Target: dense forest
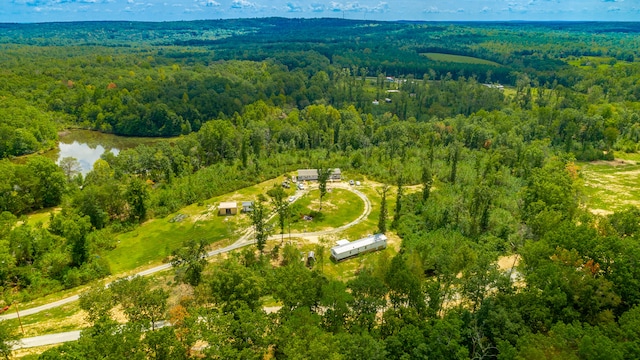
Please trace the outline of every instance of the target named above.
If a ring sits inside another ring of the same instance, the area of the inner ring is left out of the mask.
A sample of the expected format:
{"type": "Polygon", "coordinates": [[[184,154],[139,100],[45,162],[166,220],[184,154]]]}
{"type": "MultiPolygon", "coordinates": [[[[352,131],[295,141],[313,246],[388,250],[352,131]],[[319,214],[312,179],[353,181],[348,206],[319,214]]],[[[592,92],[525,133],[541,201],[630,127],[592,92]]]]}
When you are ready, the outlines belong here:
{"type": "MultiPolygon", "coordinates": [[[[168,303],[169,291],[145,278],[121,279],[107,288],[97,284],[79,300],[90,324],[79,340],[45,351],[41,359],[145,358],[164,359],[210,358],[215,359],[481,359],[636,359],[640,357],[640,209],[631,206],[607,215],[596,215],[585,205],[578,162],[614,159],[614,153],[637,153],[640,134],[640,25],[633,23],[419,23],[273,18],[264,19],[158,23],[90,22],[84,23],[0,24],[0,292],[4,304],[35,299],[114,275],[104,255],[119,247],[116,236],[136,229],[146,220],[165,217],[185,207],[305,167],[337,167],[390,186],[396,203],[390,206],[388,231],[401,237],[400,251],[359,269],[352,276],[336,278],[300,262],[295,244],[239,251],[214,263],[201,262],[205,241],[173,249],[182,296],[177,303],[168,303]],[[59,131],[78,128],[126,136],[162,137],[168,140],[104,155],[84,177],[71,157],[57,163],[39,154],[56,146],[59,131]],[[499,272],[496,261],[507,254],[520,262],[511,273],[499,272]],[[25,221],[32,212],[53,207],[46,225],[25,221]],[[265,298],[277,302],[279,310],[267,313],[263,308],[265,298]],[[112,308],[124,309],[125,325],[114,320],[112,308]],[[173,326],[157,327],[159,320],[168,320],[173,326]]],[[[10,355],[15,331],[0,320],[0,355],[10,355]]]]}

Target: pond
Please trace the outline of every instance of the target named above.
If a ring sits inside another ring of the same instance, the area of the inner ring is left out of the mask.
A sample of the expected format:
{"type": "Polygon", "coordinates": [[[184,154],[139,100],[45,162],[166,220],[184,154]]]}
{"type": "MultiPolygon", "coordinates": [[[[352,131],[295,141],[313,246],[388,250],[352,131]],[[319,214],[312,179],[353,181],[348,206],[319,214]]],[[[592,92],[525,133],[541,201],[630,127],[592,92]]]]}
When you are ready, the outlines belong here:
{"type": "Polygon", "coordinates": [[[78,160],[82,168],[82,174],[85,175],[91,170],[93,165],[100,157],[104,152],[109,151],[116,155],[122,150],[135,147],[142,144],[149,145],[164,140],[160,138],[125,137],[111,134],[107,134],[88,130],[68,130],[59,134],[59,143],[57,148],[47,152],[44,155],[59,163],[61,159],[68,157],[72,157],[78,160]]]}

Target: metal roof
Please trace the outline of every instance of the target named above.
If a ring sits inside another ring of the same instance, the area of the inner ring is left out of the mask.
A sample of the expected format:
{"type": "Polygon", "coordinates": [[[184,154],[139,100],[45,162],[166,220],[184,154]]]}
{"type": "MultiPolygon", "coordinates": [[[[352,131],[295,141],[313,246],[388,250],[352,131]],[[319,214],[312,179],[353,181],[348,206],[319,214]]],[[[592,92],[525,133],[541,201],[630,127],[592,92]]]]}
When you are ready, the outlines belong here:
{"type": "MultiPolygon", "coordinates": [[[[298,172],[298,176],[318,176],[318,170],[316,169],[299,169],[298,172]]],[[[333,168],[332,167],[331,172],[332,175],[341,174],[341,169],[339,168],[333,168]]]]}
{"type": "Polygon", "coordinates": [[[237,203],[235,202],[221,202],[219,206],[219,208],[235,208],[237,207],[237,203]]]}
{"type": "Polygon", "coordinates": [[[331,249],[335,254],[339,254],[344,253],[355,250],[361,247],[373,244],[387,240],[387,237],[383,234],[377,234],[361,239],[342,245],[337,245],[331,249]]]}
{"type": "Polygon", "coordinates": [[[298,172],[298,176],[317,176],[318,174],[318,173],[317,169],[299,169],[298,172]]]}

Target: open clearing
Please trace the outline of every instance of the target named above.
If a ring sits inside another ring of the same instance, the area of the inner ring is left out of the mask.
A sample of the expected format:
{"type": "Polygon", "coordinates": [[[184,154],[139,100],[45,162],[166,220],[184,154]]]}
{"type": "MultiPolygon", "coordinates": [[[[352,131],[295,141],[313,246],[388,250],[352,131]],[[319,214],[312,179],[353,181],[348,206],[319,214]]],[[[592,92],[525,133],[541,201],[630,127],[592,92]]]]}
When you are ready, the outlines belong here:
{"type": "Polygon", "coordinates": [[[587,163],[581,163],[581,175],[584,180],[582,191],[585,197],[585,202],[589,210],[596,214],[605,215],[624,208],[628,206],[640,206],[640,165],[632,160],[617,159],[613,161],[599,161],[587,163]]]}
{"type": "Polygon", "coordinates": [[[173,250],[179,247],[187,240],[198,240],[203,239],[209,244],[216,243],[225,240],[236,241],[241,235],[241,231],[250,226],[250,218],[245,214],[239,214],[231,216],[218,216],[217,207],[220,202],[236,201],[240,207],[242,201],[254,200],[258,194],[264,193],[270,188],[282,182],[284,178],[280,177],[227,194],[215,197],[198,204],[189,205],[163,218],[152,219],[132,231],[120,234],[116,238],[118,242],[117,248],[104,254],[110,265],[113,274],[122,274],[141,266],[156,265],[169,256],[173,250]]]}
{"type": "MultiPolygon", "coordinates": [[[[364,203],[357,195],[347,190],[338,188],[333,188],[329,184],[327,193],[322,202],[322,217],[318,222],[318,219],[308,220],[301,218],[296,218],[291,225],[292,232],[312,232],[336,228],[349,223],[357,218],[361,215],[364,209],[364,203]]],[[[293,205],[292,211],[307,215],[314,211],[318,211],[320,206],[319,197],[319,190],[315,189],[309,192],[293,205]]]]}
{"type": "Polygon", "coordinates": [[[501,66],[500,64],[495,62],[479,58],[472,57],[468,56],[455,55],[440,53],[422,53],[421,55],[435,61],[450,62],[471,64],[475,64],[495,66],[501,66]]]}
{"type": "MultiPolygon", "coordinates": [[[[249,228],[251,223],[247,214],[240,214],[232,216],[217,216],[217,205],[222,201],[237,201],[250,200],[274,186],[280,186],[282,179],[278,178],[228,194],[210,199],[202,203],[188,206],[162,219],[150,220],[134,231],[118,235],[119,244],[117,249],[104,255],[111,264],[113,272],[119,276],[125,275],[136,267],[157,264],[185,239],[196,237],[206,238],[210,242],[218,240],[216,246],[221,243],[228,243],[244,238],[239,230],[249,228]]],[[[382,262],[387,262],[399,249],[401,240],[394,234],[388,234],[388,246],[386,250],[361,255],[339,263],[332,262],[329,257],[329,250],[338,239],[346,238],[354,240],[370,234],[375,230],[378,215],[380,197],[376,190],[382,185],[363,178],[363,186],[353,187],[343,183],[332,186],[323,203],[323,212],[326,216],[311,228],[307,228],[312,221],[305,223],[303,231],[320,230],[330,231],[327,235],[319,235],[314,239],[292,239],[302,251],[314,250],[319,243],[325,247],[325,258],[317,265],[328,276],[345,280],[352,278],[358,270],[382,262]],[[348,229],[338,229],[352,223],[348,229]],[[369,197],[373,198],[372,205],[369,201],[369,197]]],[[[42,335],[80,329],[86,326],[83,313],[78,307],[77,301],[23,317],[26,336],[42,335]]],[[[318,197],[318,189],[313,189],[294,204],[306,211],[317,210],[319,206],[318,197]]],[[[391,208],[394,201],[391,190],[388,202],[391,208]]],[[[168,278],[173,275],[163,274],[155,277],[164,276],[168,278]]]]}

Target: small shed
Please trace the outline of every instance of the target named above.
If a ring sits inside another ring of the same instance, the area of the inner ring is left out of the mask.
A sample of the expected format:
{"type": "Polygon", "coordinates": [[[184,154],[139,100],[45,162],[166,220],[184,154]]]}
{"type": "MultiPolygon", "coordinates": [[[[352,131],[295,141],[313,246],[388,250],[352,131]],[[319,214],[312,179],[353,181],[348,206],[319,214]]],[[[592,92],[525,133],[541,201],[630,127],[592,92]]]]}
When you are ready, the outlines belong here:
{"type": "Polygon", "coordinates": [[[338,245],[334,246],[331,250],[331,257],[336,261],[340,261],[364,253],[379,250],[386,248],[387,242],[387,237],[383,234],[376,234],[351,242],[345,243],[341,240],[338,245]]]}
{"type": "Polygon", "coordinates": [[[243,201],[242,204],[242,211],[246,213],[247,212],[252,212],[253,210],[253,201],[243,201]]]}
{"type": "Polygon", "coordinates": [[[238,207],[236,202],[221,202],[218,208],[219,210],[218,214],[221,215],[233,215],[237,214],[238,208],[238,207]]]}
{"type": "Polygon", "coordinates": [[[310,251],[307,256],[306,265],[309,267],[313,267],[317,260],[316,259],[314,251],[310,251]]]}

